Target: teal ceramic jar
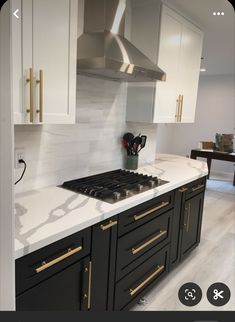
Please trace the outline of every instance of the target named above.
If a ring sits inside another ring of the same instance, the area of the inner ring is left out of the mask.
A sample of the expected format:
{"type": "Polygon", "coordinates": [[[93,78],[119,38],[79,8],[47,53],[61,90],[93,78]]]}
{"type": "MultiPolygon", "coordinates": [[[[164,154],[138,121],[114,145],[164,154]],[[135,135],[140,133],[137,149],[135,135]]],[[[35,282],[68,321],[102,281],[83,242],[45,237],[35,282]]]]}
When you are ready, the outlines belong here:
{"type": "Polygon", "coordinates": [[[126,169],[130,170],[134,170],[138,169],[138,155],[127,155],[126,164],[126,169]]]}

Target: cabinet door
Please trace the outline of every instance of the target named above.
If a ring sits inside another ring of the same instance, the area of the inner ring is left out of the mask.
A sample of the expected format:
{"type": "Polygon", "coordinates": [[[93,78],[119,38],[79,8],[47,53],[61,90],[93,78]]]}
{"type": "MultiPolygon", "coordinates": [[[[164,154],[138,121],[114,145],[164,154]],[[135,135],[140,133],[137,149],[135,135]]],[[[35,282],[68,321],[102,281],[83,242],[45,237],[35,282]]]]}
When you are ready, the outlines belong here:
{"type": "Polygon", "coordinates": [[[87,310],[89,298],[89,258],[85,258],[53,276],[27,291],[16,298],[16,309],[21,311],[22,310],[34,311],[35,310],[41,311],[42,310],[87,310]]]}
{"type": "Polygon", "coordinates": [[[26,124],[30,123],[29,113],[26,112],[30,107],[30,84],[26,81],[29,77],[30,68],[32,67],[32,0],[16,0],[12,2],[12,11],[19,9],[18,16],[19,14],[19,20],[12,14],[12,29],[11,33],[12,47],[12,83],[13,89],[12,102],[14,113],[14,124],[26,124]]]}
{"type": "Polygon", "coordinates": [[[162,82],[158,81],[156,84],[155,107],[154,112],[154,122],[159,123],[174,123],[176,118],[175,116],[177,111],[177,84],[179,81],[179,72],[180,74],[179,65],[180,53],[182,24],[179,20],[177,15],[166,7],[163,7],[162,12],[161,28],[160,37],[159,49],[158,66],[166,72],[166,81],[162,82]]]}
{"type": "Polygon", "coordinates": [[[92,234],[92,255],[91,255],[93,266],[92,274],[91,278],[92,282],[91,295],[91,309],[94,311],[108,311],[113,310],[114,291],[115,275],[116,255],[117,233],[117,217],[113,217],[111,221],[107,220],[94,226],[92,234]]]}
{"type": "MultiPolygon", "coordinates": [[[[43,123],[53,124],[68,123],[75,123],[75,95],[76,73],[76,34],[77,28],[76,24],[77,10],[77,0],[33,0],[33,64],[35,76],[39,81],[39,70],[43,70],[43,123]]],[[[40,84],[36,84],[35,99],[36,110],[39,110],[39,106],[40,84]]],[[[39,113],[37,119],[39,122],[39,113]]]]}
{"type": "Polygon", "coordinates": [[[183,229],[182,233],[181,254],[181,259],[183,259],[193,248],[197,246],[200,240],[201,226],[202,215],[203,207],[204,193],[201,193],[196,196],[186,201],[184,207],[183,212],[184,210],[183,217],[183,229]]]}
{"type": "Polygon", "coordinates": [[[180,64],[180,70],[178,74],[178,78],[179,82],[178,91],[179,94],[183,95],[183,100],[181,104],[181,108],[182,112],[181,121],[183,123],[187,123],[194,122],[195,116],[196,104],[197,98],[200,69],[201,60],[202,46],[203,36],[201,31],[190,24],[184,23],[182,31],[181,47],[180,64]]]}

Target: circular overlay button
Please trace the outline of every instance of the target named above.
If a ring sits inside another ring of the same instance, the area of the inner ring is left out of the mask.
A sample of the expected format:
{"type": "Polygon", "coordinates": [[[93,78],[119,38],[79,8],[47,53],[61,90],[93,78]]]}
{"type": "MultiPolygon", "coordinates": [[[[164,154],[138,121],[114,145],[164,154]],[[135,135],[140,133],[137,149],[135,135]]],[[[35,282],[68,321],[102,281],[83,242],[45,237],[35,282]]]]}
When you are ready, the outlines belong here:
{"type": "Polygon", "coordinates": [[[198,304],[201,300],[202,296],[202,291],[200,287],[197,284],[193,283],[187,283],[183,285],[182,285],[180,289],[179,288],[178,296],[181,303],[187,306],[194,306],[198,304]]]}
{"type": "Polygon", "coordinates": [[[207,292],[207,296],[208,300],[212,305],[217,306],[222,306],[226,304],[227,304],[230,299],[231,294],[230,290],[227,285],[226,285],[223,283],[214,283],[208,288],[207,292]]]}

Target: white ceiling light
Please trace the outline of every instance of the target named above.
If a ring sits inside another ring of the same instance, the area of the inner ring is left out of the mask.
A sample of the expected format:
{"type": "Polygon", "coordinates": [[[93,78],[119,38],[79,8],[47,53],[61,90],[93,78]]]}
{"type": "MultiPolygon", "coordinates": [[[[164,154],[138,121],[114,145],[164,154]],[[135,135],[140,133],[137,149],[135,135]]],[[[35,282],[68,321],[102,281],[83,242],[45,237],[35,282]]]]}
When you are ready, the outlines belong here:
{"type": "Polygon", "coordinates": [[[201,68],[200,71],[202,72],[206,72],[206,69],[205,68],[201,68]]]}

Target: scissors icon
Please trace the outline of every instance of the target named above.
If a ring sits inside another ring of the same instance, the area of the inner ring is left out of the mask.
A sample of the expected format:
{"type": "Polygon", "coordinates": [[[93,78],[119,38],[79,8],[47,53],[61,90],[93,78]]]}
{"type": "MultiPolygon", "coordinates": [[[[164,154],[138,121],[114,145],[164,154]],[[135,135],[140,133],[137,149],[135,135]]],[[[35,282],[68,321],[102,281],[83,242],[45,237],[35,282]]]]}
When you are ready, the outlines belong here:
{"type": "Polygon", "coordinates": [[[225,292],[223,290],[219,292],[217,289],[214,289],[213,292],[215,295],[213,297],[214,300],[218,300],[219,298],[223,299],[224,297],[221,295],[225,292]]]}

